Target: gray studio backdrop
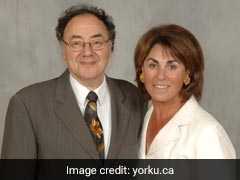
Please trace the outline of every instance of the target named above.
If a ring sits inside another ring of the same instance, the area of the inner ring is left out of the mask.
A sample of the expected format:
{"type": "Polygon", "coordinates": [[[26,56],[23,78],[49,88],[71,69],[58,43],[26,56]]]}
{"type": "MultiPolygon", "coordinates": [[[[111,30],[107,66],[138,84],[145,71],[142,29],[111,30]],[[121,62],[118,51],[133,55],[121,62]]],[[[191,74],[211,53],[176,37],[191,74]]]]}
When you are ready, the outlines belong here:
{"type": "Polygon", "coordinates": [[[206,60],[204,92],[203,98],[201,104],[219,120],[230,136],[240,158],[240,112],[239,108],[240,102],[240,71],[240,52],[239,48],[240,36],[240,0],[200,0],[202,1],[192,0],[84,0],[86,1],[75,0],[0,0],[0,92],[0,149],[4,127],[4,119],[9,99],[14,93],[23,87],[39,81],[43,81],[57,76],[62,73],[65,67],[61,58],[61,52],[58,43],[55,38],[54,29],[56,25],[57,18],[64,9],[71,5],[81,2],[87,2],[102,7],[113,16],[117,27],[117,34],[116,45],[111,64],[108,68],[108,74],[117,78],[122,78],[134,82],[134,77],[133,54],[136,43],[141,34],[154,25],[166,23],[175,23],[183,26],[191,30],[199,40],[203,48],[206,60]]]}

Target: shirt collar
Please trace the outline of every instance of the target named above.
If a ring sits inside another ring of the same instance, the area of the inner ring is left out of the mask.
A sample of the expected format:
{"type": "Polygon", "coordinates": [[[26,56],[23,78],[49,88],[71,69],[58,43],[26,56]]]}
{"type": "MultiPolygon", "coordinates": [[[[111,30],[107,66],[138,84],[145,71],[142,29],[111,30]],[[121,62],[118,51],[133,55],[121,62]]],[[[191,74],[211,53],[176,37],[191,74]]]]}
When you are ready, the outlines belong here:
{"type": "MultiPolygon", "coordinates": [[[[85,86],[80,83],[70,74],[70,82],[73,88],[73,90],[79,103],[82,105],[86,105],[86,98],[88,94],[91,90],[89,89],[85,86]]],[[[99,87],[94,90],[93,91],[97,94],[98,98],[98,101],[99,105],[102,105],[106,96],[107,91],[108,87],[106,82],[106,78],[104,75],[103,81],[100,85],[99,87]]]]}
{"type": "Polygon", "coordinates": [[[98,88],[93,91],[98,95],[98,99],[99,105],[102,105],[106,96],[107,91],[108,87],[106,81],[106,77],[104,76],[103,82],[101,84],[98,88]]]}

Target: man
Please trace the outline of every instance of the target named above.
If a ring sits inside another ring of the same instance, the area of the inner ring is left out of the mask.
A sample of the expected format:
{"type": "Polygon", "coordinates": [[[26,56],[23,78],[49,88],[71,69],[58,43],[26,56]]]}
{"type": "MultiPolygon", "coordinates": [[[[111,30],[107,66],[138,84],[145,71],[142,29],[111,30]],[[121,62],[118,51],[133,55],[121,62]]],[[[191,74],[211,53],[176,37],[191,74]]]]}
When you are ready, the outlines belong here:
{"type": "Polygon", "coordinates": [[[101,9],[91,6],[81,5],[71,7],[64,12],[63,16],[58,19],[58,24],[56,28],[56,35],[61,45],[63,52],[63,56],[68,68],[61,76],[55,79],[40,83],[24,88],[11,98],[6,117],[5,129],[2,150],[2,158],[6,159],[19,158],[23,159],[27,158],[36,159],[98,159],[137,158],[138,146],[138,139],[140,132],[141,122],[143,118],[143,100],[137,88],[126,81],[109,78],[104,73],[114,47],[115,33],[115,27],[110,16],[109,16],[101,9]]]}

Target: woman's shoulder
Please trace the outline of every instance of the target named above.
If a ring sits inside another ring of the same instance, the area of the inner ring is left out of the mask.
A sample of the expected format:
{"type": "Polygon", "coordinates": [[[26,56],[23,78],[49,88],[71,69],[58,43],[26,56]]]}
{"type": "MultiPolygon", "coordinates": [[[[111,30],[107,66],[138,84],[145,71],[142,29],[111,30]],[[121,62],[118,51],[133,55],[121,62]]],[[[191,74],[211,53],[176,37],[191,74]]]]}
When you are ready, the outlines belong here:
{"type": "Polygon", "coordinates": [[[188,103],[189,111],[191,111],[192,123],[197,125],[206,126],[214,126],[219,125],[219,123],[214,116],[201,106],[194,97],[191,97],[187,103],[188,103]]]}

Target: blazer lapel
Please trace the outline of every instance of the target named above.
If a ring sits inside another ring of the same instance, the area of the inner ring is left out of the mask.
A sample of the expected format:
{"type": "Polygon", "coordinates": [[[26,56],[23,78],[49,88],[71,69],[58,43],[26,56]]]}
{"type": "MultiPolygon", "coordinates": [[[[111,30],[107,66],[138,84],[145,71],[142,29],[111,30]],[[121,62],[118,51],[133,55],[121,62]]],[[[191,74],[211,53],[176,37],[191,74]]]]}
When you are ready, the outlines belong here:
{"type": "Polygon", "coordinates": [[[70,84],[69,79],[69,73],[70,72],[66,71],[65,72],[58,80],[56,88],[55,112],[57,116],[65,125],[69,131],[76,140],[82,147],[83,150],[85,150],[86,154],[89,154],[89,157],[85,157],[87,158],[91,157],[94,159],[99,159],[98,154],[96,150],[96,147],[93,141],[92,137],[86,124],[82,114],[79,108],[75,97],[70,84]]]}
{"type": "Polygon", "coordinates": [[[182,145],[184,140],[183,137],[187,135],[189,125],[194,118],[193,119],[194,112],[196,108],[198,105],[194,97],[191,97],[180,109],[164,127],[159,132],[154,139],[154,140],[150,148],[150,154],[158,154],[160,158],[161,157],[166,158],[173,158],[179,157],[178,146],[178,144],[182,145]]]}
{"type": "Polygon", "coordinates": [[[148,158],[167,159],[171,157],[172,152],[174,149],[179,140],[180,140],[181,134],[179,127],[174,124],[168,124],[167,126],[163,127],[164,128],[160,130],[154,139],[150,147],[148,154],[148,158]]]}
{"type": "Polygon", "coordinates": [[[106,157],[109,159],[118,159],[117,154],[118,156],[120,149],[121,151],[121,146],[124,140],[124,135],[127,130],[128,124],[129,123],[128,119],[129,113],[129,109],[127,106],[127,100],[125,95],[121,90],[121,89],[115,81],[110,78],[107,78],[107,81],[110,93],[111,99],[111,119],[112,123],[111,138],[108,156],[106,157]]]}

